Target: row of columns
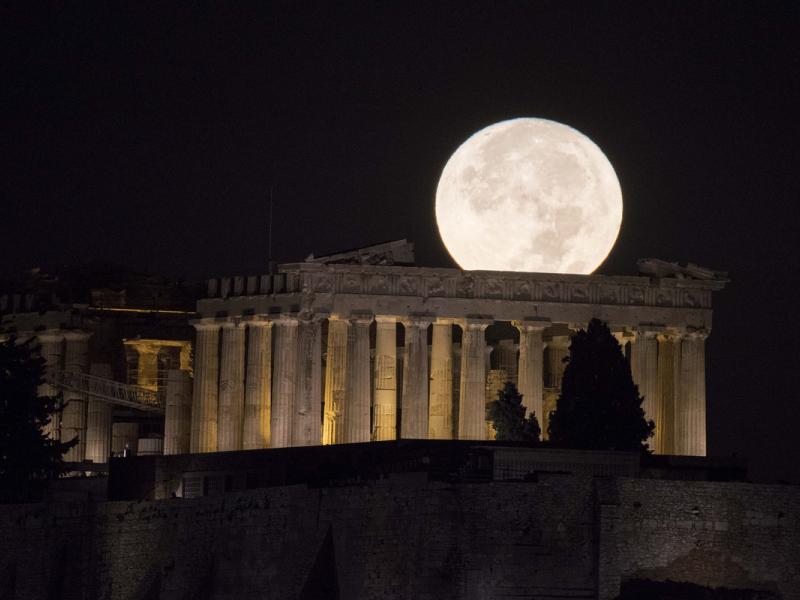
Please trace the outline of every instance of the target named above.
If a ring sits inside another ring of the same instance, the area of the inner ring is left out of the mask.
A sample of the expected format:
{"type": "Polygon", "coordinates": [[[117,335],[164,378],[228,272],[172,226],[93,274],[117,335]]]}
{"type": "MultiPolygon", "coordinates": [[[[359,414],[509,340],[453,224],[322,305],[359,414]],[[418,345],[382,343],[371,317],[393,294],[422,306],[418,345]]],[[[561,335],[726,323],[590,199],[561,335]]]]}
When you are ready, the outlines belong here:
{"type": "MultiPolygon", "coordinates": [[[[190,449],[193,453],[260,448],[391,440],[397,438],[397,405],[401,407],[400,435],[404,438],[459,439],[484,439],[487,362],[486,329],[493,321],[482,319],[439,319],[355,314],[348,317],[329,316],[323,398],[321,332],[322,315],[282,315],[277,318],[197,322],[196,363],[190,449]],[[462,328],[457,426],[453,432],[454,354],[451,329],[455,323],[462,328]],[[401,323],[406,333],[401,387],[397,370],[396,323],[401,323]],[[371,373],[370,326],[376,320],[374,378],[371,373]],[[430,356],[427,330],[433,326],[430,356]]],[[[526,408],[542,415],[542,333],[550,321],[515,321],[520,337],[519,379],[526,408]]]]}
{"type": "MultiPolygon", "coordinates": [[[[80,462],[86,460],[97,463],[106,463],[111,453],[112,423],[113,407],[108,403],[89,398],[80,392],[63,391],[63,408],[60,414],[56,413],[47,427],[47,436],[66,442],[77,437],[78,443],[67,451],[64,456],[65,462],[80,462]]],[[[37,334],[41,356],[46,360],[46,368],[51,371],[60,370],[77,373],[90,373],[98,377],[113,378],[111,365],[106,363],[94,363],[89,366],[89,340],[92,333],[79,330],[48,330],[37,334]]],[[[37,388],[40,396],[56,396],[60,390],[48,383],[44,383],[37,388]]]]}

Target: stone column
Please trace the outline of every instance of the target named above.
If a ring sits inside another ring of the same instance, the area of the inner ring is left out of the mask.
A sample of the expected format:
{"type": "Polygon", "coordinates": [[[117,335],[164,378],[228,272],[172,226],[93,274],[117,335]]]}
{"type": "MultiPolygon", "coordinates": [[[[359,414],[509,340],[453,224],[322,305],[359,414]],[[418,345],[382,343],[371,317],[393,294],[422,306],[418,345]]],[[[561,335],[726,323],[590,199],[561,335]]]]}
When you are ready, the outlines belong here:
{"type": "Polygon", "coordinates": [[[706,408],[705,385],[705,340],[708,332],[694,330],[684,333],[681,341],[679,387],[680,393],[676,396],[675,419],[675,454],[691,456],[706,456],[706,408]]]}
{"type": "Polygon", "coordinates": [[[570,336],[554,336],[547,342],[544,354],[545,358],[545,385],[546,391],[543,396],[542,416],[539,420],[542,432],[542,439],[548,439],[549,419],[550,413],[555,410],[560,392],[565,366],[564,359],[569,355],[570,336]]]}
{"type": "Polygon", "coordinates": [[[679,393],[680,385],[680,363],[681,359],[680,346],[680,335],[674,332],[664,332],[658,335],[658,357],[657,361],[658,381],[658,395],[662,405],[663,417],[660,422],[656,421],[656,434],[657,444],[654,448],[655,452],[661,454],[672,454],[676,452],[675,439],[675,418],[676,398],[679,393]]]}
{"type": "Polygon", "coordinates": [[[376,316],[376,338],[374,379],[375,383],[374,402],[374,430],[373,439],[377,441],[396,440],[397,414],[397,318],[392,316],[376,316]]]}
{"type": "Polygon", "coordinates": [[[215,323],[201,322],[194,324],[196,330],[194,387],[193,392],[191,438],[191,453],[212,452],[217,451],[218,389],[219,363],[219,337],[220,325],[215,323]]]}
{"type": "Polygon", "coordinates": [[[370,440],[370,350],[369,327],[372,321],[372,316],[351,317],[348,339],[347,360],[347,369],[344,420],[344,443],[366,442],[370,440]]]}
{"type": "MultiPolygon", "coordinates": [[[[86,459],[96,463],[107,463],[111,452],[111,446],[113,407],[110,403],[104,402],[90,397],[87,404],[86,459]]],[[[113,380],[113,372],[110,364],[102,363],[93,363],[90,368],[91,375],[113,380]]]]}
{"type": "Polygon", "coordinates": [[[546,321],[536,321],[524,320],[511,322],[520,332],[518,378],[518,389],[522,397],[522,403],[527,409],[526,416],[534,412],[544,432],[543,421],[543,376],[544,347],[542,335],[543,330],[551,324],[546,321]]]}
{"type": "Polygon", "coordinates": [[[327,353],[325,381],[323,434],[323,444],[331,444],[344,443],[344,428],[345,398],[347,374],[347,359],[349,322],[334,316],[330,316],[328,324],[327,353]]]}
{"type": "Polygon", "coordinates": [[[273,360],[272,400],[270,441],[271,447],[290,447],[292,439],[292,413],[295,403],[295,387],[297,360],[298,319],[294,316],[282,314],[279,320],[274,321],[275,346],[273,360]]]}
{"type": "Polygon", "coordinates": [[[217,435],[218,451],[233,451],[242,449],[243,418],[244,408],[244,389],[245,327],[237,320],[230,320],[222,324],[222,347],[220,361],[220,376],[218,406],[218,431],[217,435]]]}
{"type": "Polygon", "coordinates": [[[631,371],[634,382],[638,387],[640,395],[644,398],[642,405],[646,419],[653,420],[656,424],[653,437],[648,442],[652,451],[663,446],[661,425],[665,418],[664,407],[659,394],[658,375],[658,346],[657,331],[640,327],[631,346],[631,371]]]}
{"type": "Polygon", "coordinates": [[[459,439],[478,440],[484,439],[486,434],[485,415],[486,352],[485,331],[491,322],[490,320],[465,319],[457,321],[462,329],[459,417],[458,435],[459,439]]]}
{"type": "MultiPolygon", "coordinates": [[[[86,440],[86,421],[87,413],[86,398],[84,394],[72,391],[64,391],[64,398],[65,405],[62,413],[61,432],[61,440],[66,442],[78,437],[78,443],[64,454],[64,462],[79,462],[85,460],[86,440]]],[[[91,333],[80,331],[68,331],[64,333],[66,341],[65,350],[64,371],[76,373],[86,373],[88,366],[88,341],[91,333]]]]}
{"type": "Polygon", "coordinates": [[[188,371],[174,369],[170,369],[167,374],[165,418],[164,427],[164,455],[187,454],[190,450],[192,385],[192,380],[188,371]]]}
{"type": "Polygon", "coordinates": [[[259,321],[248,322],[248,340],[243,433],[243,449],[260,449],[270,447],[270,436],[272,364],[272,323],[268,321],[259,321]]]}
{"type": "MultiPolygon", "coordinates": [[[[57,330],[47,330],[36,335],[40,345],[40,353],[46,362],[45,367],[49,376],[54,373],[62,370],[64,338],[63,333],[57,330]]],[[[60,407],[58,411],[51,415],[51,420],[43,429],[46,435],[52,439],[59,439],[61,414],[60,407]]],[[[57,396],[59,389],[48,383],[43,383],[38,387],[37,392],[39,396],[53,397],[57,396]]]]}
{"type": "Polygon", "coordinates": [[[448,319],[439,319],[433,324],[431,354],[430,395],[428,433],[428,439],[453,439],[453,355],[452,332],[453,321],[448,319]]]}
{"type": "Polygon", "coordinates": [[[321,345],[321,315],[303,314],[298,323],[298,344],[294,402],[292,413],[292,446],[321,445],[322,366],[321,345]]]}
{"type": "Polygon", "coordinates": [[[495,344],[492,352],[493,364],[493,369],[505,371],[507,380],[510,380],[518,386],[518,345],[508,338],[504,340],[500,340],[495,344]]]}
{"type": "Polygon", "coordinates": [[[426,439],[428,434],[428,355],[427,332],[428,327],[431,323],[431,319],[418,317],[404,317],[402,321],[405,337],[404,354],[401,424],[400,437],[407,439],[426,439]]]}

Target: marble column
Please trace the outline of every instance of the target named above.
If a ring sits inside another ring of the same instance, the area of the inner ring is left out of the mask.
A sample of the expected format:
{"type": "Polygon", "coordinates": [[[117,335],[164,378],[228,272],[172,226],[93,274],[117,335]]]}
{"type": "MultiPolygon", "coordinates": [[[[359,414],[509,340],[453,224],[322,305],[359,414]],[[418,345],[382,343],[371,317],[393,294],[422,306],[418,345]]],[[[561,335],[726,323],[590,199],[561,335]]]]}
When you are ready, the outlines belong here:
{"type": "Polygon", "coordinates": [[[428,434],[428,355],[427,332],[428,327],[431,323],[431,319],[419,317],[404,317],[402,321],[405,333],[401,423],[400,436],[405,439],[426,439],[428,434]]]}
{"type": "Polygon", "coordinates": [[[348,336],[350,325],[348,321],[331,315],[328,322],[327,353],[326,363],[323,430],[323,444],[335,444],[344,442],[344,429],[345,397],[347,377],[347,364],[348,336]]]}
{"type": "Polygon", "coordinates": [[[298,319],[294,316],[282,314],[280,318],[274,322],[275,345],[273,358],[272,403],[270,433],[271,448],[290,447],[292,439],[292,414],[295,403],[295,388],[297,357],[298,319]]]}
{"type": "Polygon", "coordinates": [[[192,380],[188,371],[171,369],[167,373],[164,431],[164,455],[187,454],[190,449],[190,432],[192,389],[192,380]]]}
{"type": "Polygon", "coordinates": [[[518,372],[518,389],[522,397],[522,403],[527,409],[526,416],[534,412],[543,430],[543,374],[544,348],[542,331],[551,324],[546,321],[535,321],[523,320],[511,322],[520,332],[518,372]]]}
{"type": "Polygon", "coordinates": [[[639,392],[643,399],[642,407],[647,420],[653,420],[656,424],[653,438],[647,441],[652,451],[663,446],[662,439],[662,426],[665,417],[663,403],[659,395],[658,374],[658,331],[640,327],[631,346],[631,371],[634,382],[638,386],[639,392]]]}
{"type": "Polygon", "coordinates": [[[453,354],[452,333],[453,321],[448,319],[439,319],[433,324],[432,329],[429,417],[428,428],[428,439],[453,439],[453,354]]]}
{"type": "Polygon", "coordinates": [[[542,416],[539,420],[542,433],[542,439],[548,439],[549,421],[550,413],[555,410],[560,393],[563,376],[566,365],[563,360],[569,355],[570,336],[553,336],[546,344],[545,350],[544,375],[546,391],[543,396],[542,416]]]}
{"type": "Polygon", "coordinates": [[[505,371],[507,379],[518,385],[518,345],[512,340],[511,339],[500,340],[494,345],[492,353],[493,365],[492,369],[505,371]]]}
{"type": "Polygon", "coordinates": [[[234,451],[242,449],[243,418],[244,408],[244,393],[245,327],[237,320],[231,320],[222,324],[222,344],[220,360],[220,375],[218,405],[218,428],[217,437],[218,451],[234,451]]]}
{"type": "MultiPolygon", "coordinates": [[[[107,463],[111,452],[111,439],[112,433],[113,407],[110,403],[89,397],[87,406],[86,459],[96,463],[107,463]]],[[[92,363],[90,369],[91,375],[113,381],[113,373],[111,365],[106,363],[92,363]]]]}
{"type": "Polygon", "coordinates": [[[457,321],[462,330],[460,388],[458,439],[481,440],[486,436],[485,414],[486,353],[485,330],[492,321],[479,319],[465,319],[457,321]]]}
{"type": "Polygon", "coordinates": [[[348,338],[346,392],[344,419],[344,443],[350,443],[369,442],[371,430],[370,425],[370,347],[369,328],[372,321],[372,316],[359,316],[350,319],[350,329],[348,338]]]}
{"type": "Polygon", "coordinates": [[[191,437],[191,453],[212,452],[217,451],[218,389],[219,363],[219,337],[220,325],[215,323],[202,322],[193,324],[196,330],[194,387],[193,391],[191,437]]]}
{"type": "Polygon", "coordinates": [[[298,344],[294,402],[292,413],[292,446],[320,445],[322,440],[321,427],[322,383],[321,326],[321,315],[303,314],[298,321],[298,344]]]}
{"type": "MultiPolygon", "coordinates": [[[[85,395],[79,392],[65,391],[64,396],[65,405],[62,413],[61,430],[61,440],[65,442],[77,438],[79,442],[64,454],[64,462],[79,462],[85,460],[86,442],[86,436],[87,400],[85,395]]],[[[64,370],[75,373],[86,373],[88,366],[88,341],[91,333],[80,331],[66,331],[64,334],[66,342],[65,347],[64,370]]]]}
{"type": "Polygon", "coordinates": [[[676,396],[675,417],[675,454],[691,456],[706,456],[706,408],[705,385],[705,340],[708,332],[693,330],[684,333],[681,340],[680,363],[680,393],[676,396]]]}
{"type": "Polygon", "coordinates": [[[680,335],[674,332],[663,332],[658,335],[658,357],[657,361],[658,381],[658,394],[663,410],[663,418],[660,423],[656,422],[656,435],[658,441],[654,448],[655,452],[661,454],[676,454],[675,437],[675,417],[676,401],[680,388],[680,364],[681,360],[680,335]]]}
{"type": "MultiPolygon", "coordinates": [[[[49,376],[63,369],[62,365],[64,349],[64,334],[57,330],[47,330],[36,335],[40,345],[40,353],[46,362],[45,367],[49,376]]],[[[61,401],[58,401],[58,411],[52,414],[50,422],[43,428],[44,433],[51,439],[59,439],[61,415],[60,408],[61,401]]],[[[38,387],[37,392],[39,396],[56,397],[59,392],[58,388],[48,383],[43,383],[38,387]]]]}
{"type": "Polygon", "coordinates": [[[270,435],[272,363],[272,322],[255,320],[248,323],[248,339],[243,432],[243,450],[268,448],[270,444],[270,435]]]}
{"type": "Polygon", "coordinates": [[[397,340],[397,318],[392,316],[376,316],[376,339],[374,380],[375,384],[374,399],[374,441],[384,441],[396,439],[397,435],[397,340]]]}

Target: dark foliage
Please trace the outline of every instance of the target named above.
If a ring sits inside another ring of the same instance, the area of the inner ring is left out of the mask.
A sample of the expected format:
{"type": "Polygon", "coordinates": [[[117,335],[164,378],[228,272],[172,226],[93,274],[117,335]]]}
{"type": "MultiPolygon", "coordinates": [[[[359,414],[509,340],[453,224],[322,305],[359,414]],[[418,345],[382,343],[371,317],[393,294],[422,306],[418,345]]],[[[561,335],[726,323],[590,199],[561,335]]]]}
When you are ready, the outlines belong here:
{"type": "Polygon", "coordinates": [[[498,390],[498,399],[488,405],[488,416],[496,431],[496,440],[538,442],[541,433],[539,423],[533,411],[527,418],[525,414],[527,409],[522,404],[522,397],[513,382],[507,380],[503,390],[498,390]]]}
{"type": "Polygon", "coordinates": [[[43,431],[56,412],[58,399],[54,397],[38,397],[36,388],[43,382],[44,366],[45,361],[38,354],[38,350],[29,343],[18,344],[13,338],[0,344],[0,502],[22,502],[35,499],[47,480],[58,476],[63,470],[63,454],[78,441],[63,443],[49,438],[43,431]]]}
{"type": "Polygon", "coordinates": [[[605,323],[593,318],[586,331],[581,330],[573,337],[556,409],[550,414],[549,432],[550,440],[556,444],[574,448],[622,450],[647,450],[646,440],[653,434],[654,422],[645,420],[641,405],[643,400],[633,382],[629,365],[618,343],[605,323]]]}

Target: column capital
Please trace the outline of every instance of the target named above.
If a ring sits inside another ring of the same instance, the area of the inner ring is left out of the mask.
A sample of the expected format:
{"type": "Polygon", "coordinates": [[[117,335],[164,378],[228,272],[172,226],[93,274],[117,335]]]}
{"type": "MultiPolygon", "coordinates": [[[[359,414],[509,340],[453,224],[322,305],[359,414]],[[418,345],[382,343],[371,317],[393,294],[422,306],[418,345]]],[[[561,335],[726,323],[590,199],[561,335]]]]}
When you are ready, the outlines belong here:
{"type": "Polygon", "coordinates": [[[679,341],[683,334],[683,330],[676,328],[665,328],[657,333],[657,339],[662,342],[671,341],[679,341]]]}
{"type": "Polygon", "coordinates": [[[329,318],[330,314],[329,312],[317,311],[305,311],[300,313],[297,317],[299,321],[305,324],[313,324],[321,322],[329,318]]]}
{"type": "Polygon", "coordinates": [[[426,328],[434,322],[434,317],[426,315],[408,315],[400,318],[399,320],[405,328],[413,327],[417,327],[421,329],[426,328]]]}
{"type": "Polygon", "coordinates": [[[398,317],[391,315],[376,315],[374,318],[375,322],[379,325],[385,324],[386,325],[395,325],[398,321],[398,317]]]}
{"type": "Polygon", "coordinates": [[[247,324],[238,317],[229,317],[219,325],[224,329],[233,329],[244,328],[247,324]]]}
{"type": "Polygon", "coordinates": [[[79,330],[64,330],[64,338],[68,341],[86,341],[92,336],[92,332],[90,332],[79,330]]]}
{"type": "Polygon", "coordinates": [[[521,332],[523,331],[528,332],[542,331],[552,325],[550,319],[523,319],[521,320],[513,320],[511,324],[521,332]]]}
{"type": "Polygon", "coordinates": [[[50,329],[35,333],[40,342],[61,342],[64,338],[64,332],[60,330],[56,329],[50,329]]]}
{"type": "Polygon", "coordinates": [[[494,323],[494,319],[478,318],[472,318],[468,317],[464,318],[455,319],[455,323],[460,326],[463,330],[470,329],[475,329],[483,331],[489,326],[494,323]]]}
{"type": "Polygon", "coordinates": [[[251,328],[268,328],[273,325],[273,321],[265,316],[260,315],[255,317],[251,316],[250,318],[243,318],[243,324],[251,328]]]}
{"type": "Polygon", "coordinates": [[[217,330],[221,327],[221,323],[213,319],[207,318],[202,319],[192,320],[191,319],[190,324],[198,331],[202,330],[204,331],[217,330]]]}
{"type": "Polygon", "coordinates": [[[641,338],[648,339],[656,339],[660,333],[664,332],[666,328],[662,325],[648,324],[640,324],[632,329],[637,339],[641,338]]]}
{"type": "Polygon", "coordinates": [[[701,328],[687,327],[682,333],[682,339],[701,340],[705,340],[711,332],[706,328],[701,328]]]}
{"type": "Polygon", "coordinates": [[[373,322],[374,316],[370,313],[352,313],[348,319],[351,324],[355,326],[368,326],[373,322]]]}
{"type": "Polygon", "coordinates": [[[276,316],[276,317],[273,321],[274,325],[289,326],[298,326],[300,319],[297,313],[289,312],[283,312],[276,316]]]}

